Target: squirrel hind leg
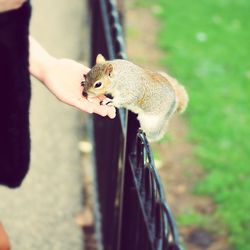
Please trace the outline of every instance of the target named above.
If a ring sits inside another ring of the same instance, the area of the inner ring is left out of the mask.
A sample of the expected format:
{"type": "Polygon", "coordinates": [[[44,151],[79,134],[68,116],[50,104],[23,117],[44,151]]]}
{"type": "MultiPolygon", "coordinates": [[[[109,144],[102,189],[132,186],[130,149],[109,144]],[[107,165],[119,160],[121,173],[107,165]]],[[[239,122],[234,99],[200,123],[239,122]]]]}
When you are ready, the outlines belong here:
{"type": "Polygon", "coordinates": [[[161,139],[164,135],[165,134],[168,121],[161,116],[157,115],[139,114],[138,117],[142,130],[146,133],[147,139],[150,141],[157,141],[161,139]]]}
{"type": "Polygon", "coordinates": [[[145,132],[148,140],[150,142],[154,142],[158,141],[162,139],[166,131],[165,132],[164,130],[155,132],[149,131],[145,132]]]}

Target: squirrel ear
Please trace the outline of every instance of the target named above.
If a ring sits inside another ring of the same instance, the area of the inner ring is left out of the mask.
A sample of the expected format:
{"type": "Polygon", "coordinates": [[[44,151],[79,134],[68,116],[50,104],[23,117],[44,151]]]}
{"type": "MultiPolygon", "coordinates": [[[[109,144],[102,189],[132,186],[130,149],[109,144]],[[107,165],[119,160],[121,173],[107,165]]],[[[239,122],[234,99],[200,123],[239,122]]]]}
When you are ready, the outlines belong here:
{"type": "Polygon", "coordinates": [[[105,65],[105,69],[104,70],[105,74],[109,75],[110,77],[113,71],[113,67],[111,63],[107,63],[109,64],[105,65]]]}
{"type": "Polygon", "coordinates": [[[98,54],[96,58],[96,64],[100,64],[105,62],[106,61],[104,57],[100,54],[98,54]]]}

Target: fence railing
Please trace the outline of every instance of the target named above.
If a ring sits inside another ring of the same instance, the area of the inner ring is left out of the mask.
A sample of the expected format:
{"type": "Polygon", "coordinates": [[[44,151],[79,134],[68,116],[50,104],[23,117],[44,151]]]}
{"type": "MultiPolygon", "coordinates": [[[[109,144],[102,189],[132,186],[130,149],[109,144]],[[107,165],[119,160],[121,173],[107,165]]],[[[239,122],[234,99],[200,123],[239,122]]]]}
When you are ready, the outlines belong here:
{"type": "MultiPolygon", "coordinates": [[[[99,228],[101,233],[99,248],[107,250],[162,250],[180,250],[181,248],[175,223],[170,209],[165,199],[164,191],[155,167],[153,157],[150,146],[144,133],[139,128],[139,124],[135,115],[121,108],[117,116],[114,120],[93,116],[93,134],[94,156],[93,154],[97,189],[96,204],[98,208],[99,228]]],[[[91,39],[90,64],[94,66],[97,53],[103,54],[105,58],[111,60],[117,58],[126,59],[122,29],[114,0],[89,0],[89,11],[91,26],[91,39]]]]}

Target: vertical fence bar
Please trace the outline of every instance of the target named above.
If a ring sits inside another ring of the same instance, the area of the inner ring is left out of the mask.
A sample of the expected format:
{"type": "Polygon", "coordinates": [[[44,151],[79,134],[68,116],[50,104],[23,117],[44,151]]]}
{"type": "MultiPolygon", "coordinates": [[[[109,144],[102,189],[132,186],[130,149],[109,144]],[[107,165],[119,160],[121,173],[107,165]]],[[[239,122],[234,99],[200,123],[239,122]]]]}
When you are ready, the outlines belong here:
{"type": "MultiPolygon", "coordinates": [[[[126,110],[119,110],[119,113],[115,119],[104,118],[94,115],[93,122],[93,138],[95,163],[97,182],[97,187],[99,195],[99,205],[101,212],[102,242],[105,250],[112,249],[116,249],[118,239],[120,234],[118,229],[119,227],[120,203],[120,196],[122,192],[124,153],[125,149],[126,119],[126,110]]],[[[112,8],[114,8],[111,2],[103,0],[89,0],[90,11],[91,31],[91,54],[90,63],[94,65],[97,54],[101,53],[108,60],[123,56],[116,51],[116,47],[120,48],[124,45],[117,40],[116,41],[112,35],[117,27],[110,25],[110,19],[117,19],[116,13],[112,13],[112,8]]]]}

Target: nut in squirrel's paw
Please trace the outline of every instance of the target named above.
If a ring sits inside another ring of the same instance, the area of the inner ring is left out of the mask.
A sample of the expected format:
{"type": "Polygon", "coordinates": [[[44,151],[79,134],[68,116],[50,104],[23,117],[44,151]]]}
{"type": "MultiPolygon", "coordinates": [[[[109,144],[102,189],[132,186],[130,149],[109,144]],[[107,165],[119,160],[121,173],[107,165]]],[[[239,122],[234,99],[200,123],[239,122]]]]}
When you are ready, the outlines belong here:
{"type": "Polygon", "coordinates": [[[83,87],[83,96],[90,98],[104,95],[112,98],[102,101],[104,105],[113,105],[118,108],[122,107],[126,108],[135,113],[138,114],[138,119],[142,128],[146,134],[148,139],[152,141],[161,139],[166,131],[168,122],[174,113],[181,113],[186,109],[188,101],[188,96],[185,88],[176,81],[176,80],[165,73],[151,71],[140,67],[127,60],[118,59],[110,61],[106,61],[104,57],[99,54],[96,59],[96,65],[84,76],[83,87]]]}

